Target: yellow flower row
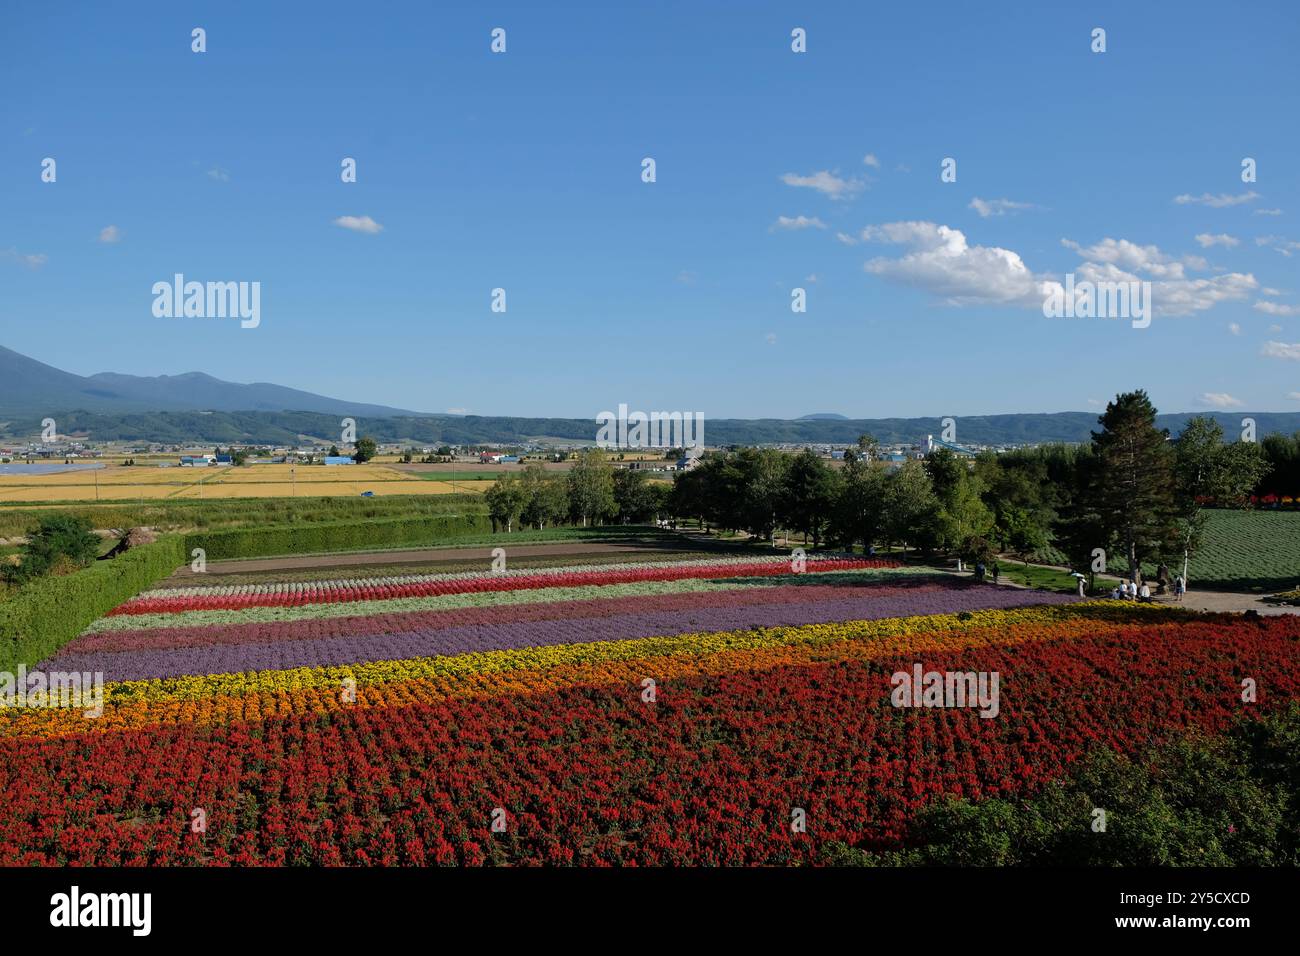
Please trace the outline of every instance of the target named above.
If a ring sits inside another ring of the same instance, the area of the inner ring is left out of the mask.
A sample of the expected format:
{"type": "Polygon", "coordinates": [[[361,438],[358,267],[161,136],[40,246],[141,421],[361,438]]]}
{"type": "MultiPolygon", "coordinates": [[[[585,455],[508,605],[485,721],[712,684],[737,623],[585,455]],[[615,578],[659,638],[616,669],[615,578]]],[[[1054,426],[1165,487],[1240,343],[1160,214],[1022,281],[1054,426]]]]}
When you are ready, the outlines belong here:
{"type": "Polygon", "coordinates": [[[353,706],[389,706],[504,693],[540,692],[575,683],[640,680],[644,676],[711,674],[837,658],[877,658],[901,653],[1077,637],[1145,621],[1180,619],[1188,615],[1152,607],[1105,601],[1070,605],[821,624],[553,646],[339,666],[124,682],[107,685],[104,716],[91,720],[67,710],[14,710],[0,717],[0,736],[43,736],[192,720],[206,723],[263,719],[274,715],[327,712],[353,706]]]}

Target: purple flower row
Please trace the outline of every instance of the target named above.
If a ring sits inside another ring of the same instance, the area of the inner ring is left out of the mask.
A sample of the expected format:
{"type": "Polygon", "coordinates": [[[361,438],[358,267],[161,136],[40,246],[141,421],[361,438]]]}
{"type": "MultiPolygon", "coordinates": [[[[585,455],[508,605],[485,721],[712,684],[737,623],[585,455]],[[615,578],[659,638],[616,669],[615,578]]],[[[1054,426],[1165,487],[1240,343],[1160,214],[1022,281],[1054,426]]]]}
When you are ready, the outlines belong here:
{"type": "Polygon", "coordinates": [[[866,594],[813,603],[735,607],[704,607],[665,612],[633,613],[581,619],[541,620],[525,624],[482,624],[380,635],[360,635],[304,640],[114,652],[60,653],[47,666],[65,670],[102,672],[107,681],[154,679],[180,676],[337,665],[573,643],[584,643],[764,626],[793,626],[826,622],[873,619],[1069,602],[1069,596],[1007,588],[981,587],[946,591],[903,593],[883,598],[866,594]]]}

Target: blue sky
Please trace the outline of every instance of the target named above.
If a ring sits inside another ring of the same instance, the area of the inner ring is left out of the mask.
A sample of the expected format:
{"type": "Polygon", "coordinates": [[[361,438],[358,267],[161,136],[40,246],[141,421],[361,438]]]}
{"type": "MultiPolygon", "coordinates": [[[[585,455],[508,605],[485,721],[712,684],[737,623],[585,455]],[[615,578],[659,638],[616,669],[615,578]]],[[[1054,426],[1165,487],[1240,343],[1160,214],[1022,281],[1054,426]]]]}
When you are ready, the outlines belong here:
{"type": "Polygon", "coordinates": [[[255,4],[7,5],[0,45],[0,343],[68,371],[171,374],[198,369],[231,381],[270,381],[340,397],[435,412],[589,417],[615,407],[701,411],[711,417],[791,417],[826,410],[861,417],[1091,410],[1121,390],[1145,386],[1161,410],[1300,410],[1300,15],[1293,4],[988,4],[734,3],[417,5],[379,3],[255,4]],[[1155,318],[1146,330],[1122,320],[1044,318],[1039,280],[1117,272],[1154,283],[1155,318]],[[150,287],[179,271],[192,280],[261,282],[261,324],[254,330],[224,319],[155,318],[150,287]],[[341,158],[357,159],[358,183],[340,182],[341,158]],[[506,29],[507,53],[489,52],[492,28],[506,29]],[[42,158],[57,159],[57,183],[40,182],[42,158]],[[190,52],[193,27],[207,29],[207,53],[190,52]],[[380,231],[345,228],[343,217],[370,217],[380,231]],[[792,28],[807,29],[807,53],[790,51],[792,28]],[[807,312],[791,312],[791,288],[807,289],[807,312]],[[957,159],[957,182],[939,181],[943,158],[957,159]],[[1257,182],[1241,182],[1242,157],[1257,160],[1257,182]],[[641,159],[656,159],[657,183],[641,182],[641,159]],[[1106,53],[1090,52],[1092,28],[1106,29],[1106,53]],[[506,289],[507,313],[489,310],[494,287],[506,289]]]}

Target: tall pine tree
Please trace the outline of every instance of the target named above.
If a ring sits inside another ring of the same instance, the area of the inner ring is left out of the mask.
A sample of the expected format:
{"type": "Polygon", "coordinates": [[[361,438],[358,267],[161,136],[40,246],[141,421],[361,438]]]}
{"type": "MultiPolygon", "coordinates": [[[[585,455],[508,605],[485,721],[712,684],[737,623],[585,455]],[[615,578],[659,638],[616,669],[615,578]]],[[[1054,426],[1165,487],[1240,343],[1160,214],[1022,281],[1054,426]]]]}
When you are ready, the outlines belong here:
{"type": "Polygon", "coordinates": [[[1141,561],[1167,553],[1176,546],[1177,534],[1174,471],[1174,452],[1167,431],[1155,427],[1156,410],[1144,390],[1119,394],[1099,419],[1102,430],[1091,434],[1099,465],[1090,489],[1091,506],[1110,551],[1118,546],[1127,559],[1129,579],[1136,580],[1141,561]]]}

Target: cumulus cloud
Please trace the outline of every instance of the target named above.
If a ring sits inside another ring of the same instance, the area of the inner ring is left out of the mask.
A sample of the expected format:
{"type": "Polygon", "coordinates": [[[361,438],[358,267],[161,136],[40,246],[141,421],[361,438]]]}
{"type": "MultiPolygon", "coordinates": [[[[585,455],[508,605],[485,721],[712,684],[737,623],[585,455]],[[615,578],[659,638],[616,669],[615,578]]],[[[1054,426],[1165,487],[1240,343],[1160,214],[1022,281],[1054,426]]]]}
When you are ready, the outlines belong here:
{"type": "Polygon", "coordinates": [[[1221,245],[1227,247],[1234,247],[1240,244],[1240,239],[1227,234],[1217,234],[1201,233],[1194,237],[1196,242],[1203,248],[1209,248],[1217,245],[1221,245]]]}
{"type": "Polygon", "coordinates": [[[99,242],[104,243],[115,243],[121,240],[121,233],[119,229],[116,225],[108,225],[101,230],[99,236],[99,242]]]}
{"type": "Polygon", "coordinates": [[[1286,395],[1288,399],[1300,401],[1300,392],[1291,392],[1286,395]]]}
{"type": "Polygon", "coordinates": [[[809,217],[801,215],[795,217],[779,216],[769,230],[801,230],[810,228],[823,229],[827,228],[825,223],[817,217],[809,217]]]}
{"type": "Polygon", "coordinates": [[[781,181],[790,186],[814,189],[833,200],[843,200],[850,199],[860,193],[865,187],[865,183],[858,179],[844,179],[832,171],[822,170],[806,176],[793,173],[786,173],[781,176],[781,181]]]}
{"type": "Polygon", "coordinates": [[[1198,401],[1200,404],[1215,408],[1224,409],[1241,407],[1244,403],[1228,393],[1217,393],[1207,392],[1198,397],[1198,401]]]}
{"type": "Polygon", "coordinates": [[[218,167],[207,170],[207,175],[214,180],[221,182],[229,182],[231,177],[228,171],[218,167]]]}
{"type": "MultiPolygon", "coordinates": [[[[953,305],[1004,304],[1041,308],[1048,294],[1063,294],[1062,284],[1050,275],[1033,273],[1016,252],[1002,247],[971,245],[962,231],[925,220],[872,225],[862,231],[861,240],[905,246],[907,251],[899,257],[876,257],[865,262],[865,271],[888,280],[921,288],[953,305]]],[[[1184,315],[1208,309],[1218,303],[1245,299],[1259,287],[1252,274],[1233,273],[1201,278],[1188,277],[1185,270],[1205,268],[1205,261],[1193,256],[1176,259],[1151,246],[1107,238],[1088,247],[1067,239],[1062,244],[1078,252],[1084,261],[1072,271],[1076,283],[1125,283],[1152,281],[1151,299],[1156,315],[1184,315]]]]}
{"type": "Polygon", "coordinates": [[[881,163],[874,153],[868,153],[863,157],[863,164],[873,168],[880,168],[881,163]]]}
{"type": "Polygon", "coordinates": [[[1206,268],[1205,260],[1194,256],[1177,259],[1162,252],[1154,245],[1141,246],[1127,240],[1116,240],[1108,237],[1088,247],[1068,239],[1061,239],[1062,245],[1077,252],[1088,262],[1110,264],[1129,271],[1144,273],[1155,278],[1183,278],[1185,266],[1196,269],[1206,268]]]}
{"type": "Polygon", "coordinates": [[[1268,357],[1295,360],[1300,361],[1300,343],[1292,344],[1274,341],[1268,341],[1261,350],[1261,355],[1268,357]]]}
{"type": "Polygon", "coordinates": [[[985,200],[975,196],[967,206],[975,211],[983,218],[996,217],[1037,208],[1033,203],[1014,201],[1005,198],[985,200]]]}
{"type": "Polygon", "coordinates": [[[1011,303],[1041,306],[1043,295],[1035,278],[1016,252],[998,247],[971,246],[962,231],[928,221],[909,221],[870,226],[863,230],[862,240],[904,246],[910,249],[900,258],[877,257],[864,264],[865,271],[890,280],[922,288],[952,304],[1011,303]]]}
{"type": "Polygon", "coordinates": [[[331,221],[336,225],[349,230],[370,234],[378,234],[384,227],[369,216],[341,216],[331,221]]]}
{"type": "Polygon", "coordinates": [[[1181,205],[1186,204],[1201,204],[1213,208],[1223,208],[1252,202],[1261,197],[1256,191],[1248,191],[1240,194],[1229,194],[1225,193],[1214,195],[1207,192],[1197,196],[1183,194],[1175,197],[1174,202],[1181,205]]]}
{"type": "Polygon", "coordinates": [[[1254,210],[1254,215],[1278,216],[1282,215],[1283,210],[1279,208],[1263,208],[1254,210]]]}
{"type": "Polygon", "coordinates": [[[1293,305],[1289,305],[1261,300],[1254,302],[1253,308],[1257,311],[1273,316],[1288,317],[1300,315],[1300,306],[1293,305]]]}
{"type": "Polygon", "coordinates": [[[1228,329],[1231,334],[1235,336],[1239,336],[1242,330],[1239,323],[1234,322],[1228,324],[1228,329]]]}

